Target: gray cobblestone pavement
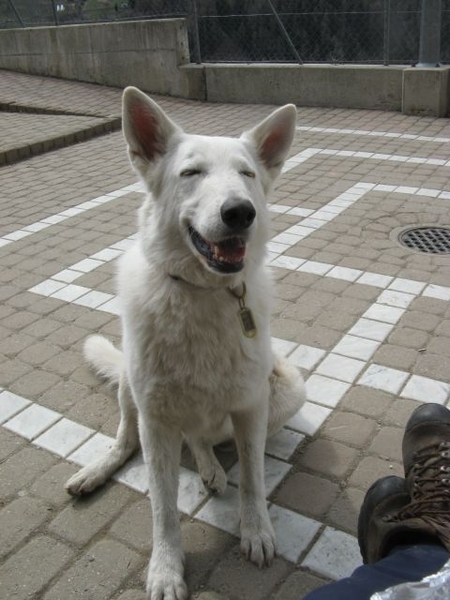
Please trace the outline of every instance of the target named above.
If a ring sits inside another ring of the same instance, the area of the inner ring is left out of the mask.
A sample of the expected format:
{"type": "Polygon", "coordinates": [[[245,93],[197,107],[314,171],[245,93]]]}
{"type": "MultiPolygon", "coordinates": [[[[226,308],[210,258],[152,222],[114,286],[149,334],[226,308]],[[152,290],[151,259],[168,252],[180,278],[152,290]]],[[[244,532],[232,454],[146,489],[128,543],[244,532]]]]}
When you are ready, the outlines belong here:
{"type": "MultiPolygon", "coordinates": [[[[267,447],[266,480],[271,515],[277,532],[279,555],[270,569],[260,570],[241,559],[236,531],[236,455],[233,447],[220,448],[219,457],[229,473],[229,485],[224,498],[209,498],[195,474],[191,458],[185,452],[180,487],[180,518],[187,557],[186,576],[193,598],[200,600],[296,600],[323,583],[349,573],[360,561],[355,535],[357,515],[366,489],[376,477],[402,473],[400,448],[404,424],[418,402],[450,403],[450,254],[419,253],[398,244],[397,233],[411,226],[450,227],[450,122],[378,111],[299,108],[298,127],[292,153],[271,197],[273,232],[269,256],[277,284],[272,329],[275,345],[301,367],[307,380],[308,404],[267,447]]],[[[151,520],[140,457],[101,490],[88,498],[74,501],[63,490],[65,480],[116,433],[118,411],[113,392],[97,381],[82,360],[81,345],[88,334],[100,332],[119,343],[119,324],[114,299],[114,260],[126,247],[136,228],[136,210],[143,198],[127,160],[121,132],[104,133],[118,125],[121,90],[0,72],[1,155],[7,164],[0,168],[0,531],[0,598],[47,600],[142,600],[146,566],[151,548],[151,520]]],[[[157,98],[170,115],[192,133],[235,135],[269,113],[271,106],[205,104],[170,98],[157,98]]]]}

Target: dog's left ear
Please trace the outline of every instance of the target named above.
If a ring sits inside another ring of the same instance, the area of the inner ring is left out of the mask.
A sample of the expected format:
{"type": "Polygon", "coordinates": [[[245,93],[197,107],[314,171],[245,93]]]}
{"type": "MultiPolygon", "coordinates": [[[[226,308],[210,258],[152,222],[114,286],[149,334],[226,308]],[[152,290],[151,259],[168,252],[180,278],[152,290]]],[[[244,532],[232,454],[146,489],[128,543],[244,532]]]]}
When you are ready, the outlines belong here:
{"type": "Polygon", "coordinates": [[[131,163],[137,172],[148,181],[149,172],[154,164],[164,155],[173,136],[182,132],[181,128],[176,125],[155,102],[137,88],[127,86],[123,95],[123,120],[122,118],[124,136],[128,145],[128,151],[131,163]]]}
{"type": "Polygon", "coordinates": [[[242,134],[241,139],[249,142],[255,145],[259,158],[269,173],[273,180],[278,176],[287,157],[294,138],[297,114],[296,107],[292,104],[288,104],[276,110],[260,123],[252,129],[242,134]]]}

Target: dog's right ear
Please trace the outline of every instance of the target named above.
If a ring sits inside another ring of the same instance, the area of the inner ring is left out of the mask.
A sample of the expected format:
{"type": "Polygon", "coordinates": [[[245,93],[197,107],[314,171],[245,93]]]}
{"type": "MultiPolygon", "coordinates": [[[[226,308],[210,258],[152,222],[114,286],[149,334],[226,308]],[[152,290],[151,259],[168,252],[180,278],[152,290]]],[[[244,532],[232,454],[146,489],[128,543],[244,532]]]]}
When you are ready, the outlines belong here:
{"type": "Polygon", "coordinates": [[[157,104],[141,91],[134,87],[127,87],[123,93],[122,106],[122,124],[124,136],[128,145],[128,152],[131,163],[137,172],[146,180],[149,173],[149,169],[167,150],[169,141],[174,134],[183,132],[164,112],[157,104]]]}

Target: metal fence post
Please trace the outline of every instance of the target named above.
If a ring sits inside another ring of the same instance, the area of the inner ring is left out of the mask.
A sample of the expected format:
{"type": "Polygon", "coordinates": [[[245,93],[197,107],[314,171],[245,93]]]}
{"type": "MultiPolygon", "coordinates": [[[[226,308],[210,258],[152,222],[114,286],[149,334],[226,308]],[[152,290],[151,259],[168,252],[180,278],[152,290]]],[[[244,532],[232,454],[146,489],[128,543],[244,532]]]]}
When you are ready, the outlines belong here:
{"type": "Polygon", "coordinates": [[[384,0],[384,19],[383,50],[383,61],[385,66],[388,66],[390,63],[390,32],[391,10],[391,4],[390,0],[384,0]]]}
{"type": "Polygon", "coordinates": [[[19,22],[22,27],[25,27],[24,21],[22,19],[14,4],[13,0],[8,0],[11,7],[15,15],[19,22]]]}
{"type": "Polygon", "coordinates": [[[441,37],[442,15],[442,4],[441,0],[422,0],[420,37],[419,60],[418,67],[431,68],[440,66],[440,47],[441,37]]]}
{"type": "Polygon", "coordinates": [[[199,36],[198,17],[196,0],[192,0],[192,8],[193,30],[194,43],[196,59],[196,64],[201,64],[200,38],[199,36]]]}
{"type": "Polygon", "coordinates": [[[55,0],[51,0],[53,14],[55,25],[59,25],[58,18],[57,9],[55,5],[55,0]]]}
{"type": "Polygon", "coordinates": [[[269,6],[277,22],[284,37],[291,49],[299,64],[302,66],[303,62],[296,48],[291,39],[280,18],[278,14],[271,1],[272,0],[267,0],[269,6]]]}

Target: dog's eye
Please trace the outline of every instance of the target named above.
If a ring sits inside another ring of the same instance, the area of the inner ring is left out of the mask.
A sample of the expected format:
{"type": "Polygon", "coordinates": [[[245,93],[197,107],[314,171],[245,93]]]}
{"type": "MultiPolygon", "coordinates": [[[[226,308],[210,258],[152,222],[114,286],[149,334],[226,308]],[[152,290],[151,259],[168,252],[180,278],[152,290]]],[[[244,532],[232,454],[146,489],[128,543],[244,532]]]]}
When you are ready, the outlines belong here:
{"type": "Polygon", "coordinates": [[[240,172],[240,174],[246,177],[253,178],[255,178],[255,173],[252,171],[248,170],[244,170],[240,172]]]}
{"type": "Polygon", "coordinates": [[[191,177],[193,176],[198,175],[202,172],[198,169],[184,169],[180,174],[181,177],[191,177]]]}

